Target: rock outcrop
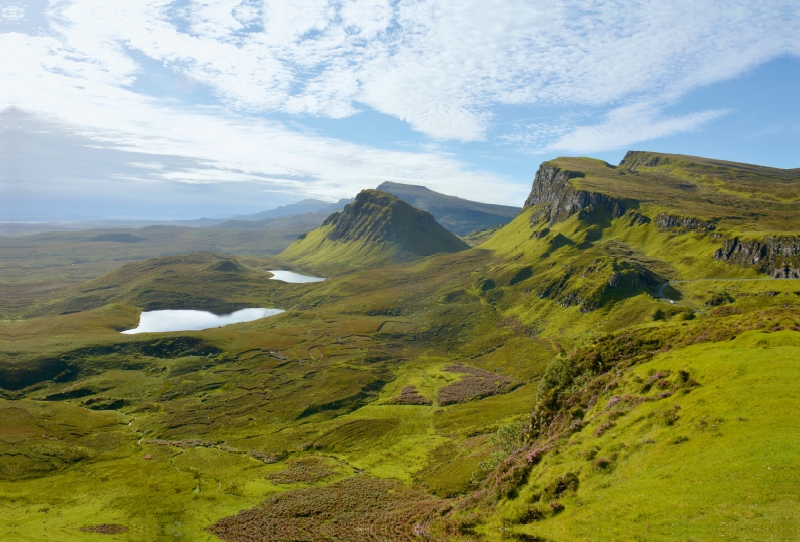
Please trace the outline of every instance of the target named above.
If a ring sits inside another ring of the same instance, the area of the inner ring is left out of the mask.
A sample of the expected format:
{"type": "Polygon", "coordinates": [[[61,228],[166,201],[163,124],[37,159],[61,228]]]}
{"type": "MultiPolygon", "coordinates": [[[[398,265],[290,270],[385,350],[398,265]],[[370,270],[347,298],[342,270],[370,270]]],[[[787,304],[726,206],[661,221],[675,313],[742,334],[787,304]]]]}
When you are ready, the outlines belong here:
{"type": "Polygon", "coordinates": [[[576,287],[572,286],[578,278],[578,269],[567,268],[562,275],[550,280],[542,280],[534,291],[540,299],[552,299],[560,306],[566,308],[579,305],[581,313],[587,313],[600,308],[607,302],[645,293],[655,296],[658,287],[667,280],[639,263],[623,259],[606,257],[596,259],[580,273],[580,279],[591,279],[576,287]]]}
{"type": "Polygon", "coordinates": [[[281,253],[282,258],[319,272],[336,273],[349,269],[370,267],[413,260],[439,253],[450,253],[468,249],[469,245],[439,224],[430,213],[415,208],[394,195],[375,190],[365,190],[358,194],[354,202],[346,206],[343,211],[335,213],[326,219],[321,227],[300,238],[281,253]]]}
{"type": "Polygon", "coordinates": [[[608,213],[612,218],[618,218],[625,213],[626,207],[624,202],[605,194],[576,189],[569,179],[584,177],[584,173],[560,169],[549,162],[543,162],[536,173],[531,192],[525,203],[525,208],[537,206],[537,211],[532,215],[532,220],[535,224],[544,218],[551,225],[564,220],[578,213],[587,208],[594,210],[601,209],[608,213]]]}
{"type": "Polygon", "coordinates": [[[416,208],[427,211],[433,215],[438,223],[457,235],[464,236],[472,233],[508,223],[515,218],[520,211],[520,207],[490,204],[468,200],[435,192],[423,186],[412,185],[389,182],[385,182],[378,186],[377,190],[393,194],[416,208]]]}
{"type": "Polygon", "coordinates": [[[376,190],[365,190],[358,194],[354,202],[346,206],[344,210],[333,214],[324,221],[323,228],[328,227],[327,240],[343,243],[354,241],[362,241],[374,243],[388,242],[397,244],[404,251],[422,256],[443,252],[454,252],[470,248],[464,242],[441,226],[430,213],[414,208],[396,196],[376,190]]]}
{"type": "Polygon", "coordinates": [[[659,213],[656,217],[656,224],[661,229],[697,230],[713,230],[717,227],[710,222],[695,218],[671,215],[664,213],[659,213]]]}
{"type": "Polygon", "coordinates": [[[725,240],[722,248],[718,249],[714,255],[715,259],[742,266],[754,268],[760,272],[778,278],[800,278],[800,237],[794,236],[772,236],[758,240],[741,240],[737,238],[725,240]]]}

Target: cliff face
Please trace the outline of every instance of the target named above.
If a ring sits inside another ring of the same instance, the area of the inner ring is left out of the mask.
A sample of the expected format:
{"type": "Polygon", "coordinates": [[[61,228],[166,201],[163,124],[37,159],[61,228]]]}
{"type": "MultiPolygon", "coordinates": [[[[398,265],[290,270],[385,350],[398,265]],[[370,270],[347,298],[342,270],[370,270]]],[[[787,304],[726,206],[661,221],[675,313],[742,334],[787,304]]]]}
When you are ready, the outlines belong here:
{"type": "Polygon", "coordinates": [[[393,194],[416,208],[427,211],[433,215],[437,222],[455,234],[463,236],[481,230],[508,223],[515,218],[520,211],[519,207],[490,204],[468,200],[435,192],[423,186],[410,185],[390,182],[385,182],[378,186],[377,190],[393,194]]]}
{"type": "Polygon", "coordinates": [[[663,213],[659,213],[656,217],[656,223],[659,228],[664,229],[698,230],[715,230],[715,225],[710,222],[695,218],[670,215],[663,213]]]}
{"type": "Polygon", "coordinates": [[[358,194],[354,202],[346,206],[342,212],[332,214],[322,225],[331,226],[326,239],[337,242],[362,241],[372,243],[382,243],[386,242],[397,244],[402,251],[425,256],[440,252],[455,252],[469,247],[464,242],[441,226],[430,213],[414,208],[396,196],[376,190],[365,190],[358,194]]]}
{"type": "Polygon", "coordinates": [[[533,214],[532,221],[537,222],[544,218],[551,225],[564,220],[588,207],[605,210],[613,218],[617,218],[623,215],[626,209],[624,202],[602,193],[595,193],[577,189],[570,183],[570,179],[584,177],[583,173],[561,169],[548,162],[543,162],[537,171],[534,180],[531,193],[525,202],[525,208],[538,205],[538,210],[533,214]]]}
{"type": "Polygon", "coordinates": [[[439,253],[450,253],[468,249],[469,245],[439,224],[430,213],[415,208],[393,195],[375,190],[364,190],[342,211],[333,214],[326,219],[322,226],[302,236],[281,253],[281,257],[320,273],[336,273],[349,269],[364,268],[412,260],[439,253]]]}
{"type": "MultiPolygon", "coordinates": [[[[400,205],[401,201],[384,193],[370,190],[359,193],[353,203],[346,206],[344,210],[332,214],[323,222],[323,226],[332,226],[327,236],[328,240],[343,242],[358,240],[377,242],[393,239],[392,223],[393,213],[400,205]]],[[[419,224],[432,223],[436,220],[428,213],[421,212],[418,218],[419,224]]]]}
{"type": "Polygon", "coordinates": [[[760,272],[770,275],[776,278],[800,278],[800,237],[794,236],[781,237],[773,236],[759,240],[750,240],[742,241],[737,238],[726,240],[722,248],[716,251],[714,258],[726,262],[756,269],[760,272]]]}

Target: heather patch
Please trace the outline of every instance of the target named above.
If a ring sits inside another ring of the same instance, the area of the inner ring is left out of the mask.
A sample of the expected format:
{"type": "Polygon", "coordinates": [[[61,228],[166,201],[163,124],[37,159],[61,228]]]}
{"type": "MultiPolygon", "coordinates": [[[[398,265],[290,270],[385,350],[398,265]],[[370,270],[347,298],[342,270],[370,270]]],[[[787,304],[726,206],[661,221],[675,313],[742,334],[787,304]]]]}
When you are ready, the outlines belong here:
{"type": "Polygon", "coordinates": [[[427,406],[432,405],[432,401],[419,394],[415,385],[408,385],[403,388],[399,396],[390,400],[389,404],[416,405],[422,405],[427,406]]]}
{"type": "Polygon", "coordinates": [[[80,527],[78,530],[82,532],[92,533],[97,534],[104,534],[111,535],[124,533],[129,531],[129,528],[122,525],[116,524],[99,524],[97,525],[80,527]]]}
{"type": "Polygon", "coordinates": [[[439,389],[437,397],[438,403],[443,406],[460,403],[506,392],[511,390],[513,386],[513,381],[510,377],[462,364],[453,364],[446,366],[445,370],[452,373],[464,375],[461,379],[439,389]]]}
{"type": "Polygon", "coordinates": [[[221,519],[206,529],[226,542],[282,542],[293,540],[312,542],[334,540],[341,542],[401,542],[418,540],[426,534],[426,519],[440,515],[449,509],[447,501],[419,492],[408,490],[395,481],[361,476],[355,476],[330,485],[286,492],[273,497],[256,507],[221,519]]]}
{"type": "Polygon", "coordinates": [[[336,474],[336,471],[330,467],[330,461],[324,458],[311,457],[301,459],[289,462],[286,469],[269,475],[268,478],[272,481],[279,484],[308,483],[318,483],[336,474]]]}

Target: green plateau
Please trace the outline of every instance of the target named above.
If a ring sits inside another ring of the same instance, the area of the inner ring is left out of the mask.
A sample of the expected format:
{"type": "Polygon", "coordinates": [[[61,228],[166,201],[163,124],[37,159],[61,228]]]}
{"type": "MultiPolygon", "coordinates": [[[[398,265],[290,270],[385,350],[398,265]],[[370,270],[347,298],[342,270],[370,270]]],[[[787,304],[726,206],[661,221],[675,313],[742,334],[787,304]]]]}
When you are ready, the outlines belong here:
{"type": "Polygon", "coordinates": [[[1,238],[0,428],[0,540],[91,540],[324,541],[609,541],[793,540],[800,520],[798,455],[800,356],[800,172],[688,156],[631,151],[618,166],[587,158],[558,157],[539,166],[529,198],[509,222],[455,235],[414,203],[383,190],[366,190],[314,228],[288,230],[172,227],[61,232],[1,238]],[[260,320],[199,331],[120,334],[137,326],[142,311],[191,308],[220,314],[258,306],[286,311],[260,320]],[[281,268],[327,278],[324,282],[290,283],[272,279],[281,268]]]}

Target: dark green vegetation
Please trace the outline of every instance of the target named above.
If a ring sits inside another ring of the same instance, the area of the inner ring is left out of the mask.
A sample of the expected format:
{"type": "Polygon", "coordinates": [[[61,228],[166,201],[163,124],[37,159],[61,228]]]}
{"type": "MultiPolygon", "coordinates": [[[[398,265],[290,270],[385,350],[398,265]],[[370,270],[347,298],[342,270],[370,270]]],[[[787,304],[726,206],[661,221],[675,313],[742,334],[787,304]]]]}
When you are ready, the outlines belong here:
{"type": "MultiPolygon", "coordinates": [[[[23,310],[0,322],[0,539],[87,540],[110,531],[117,540],[286,540],[401,541],[425,536],[433,540],[792,540],[800,517],[796,442],[800,344],[800,281],[770,278],[797,260],[797,173],[653,153],[632,153],[617,167],[589,159],[562,158],[541,165],[528,204],[514,220],[471,249],[430,255],[406,252],[408,261],[370,259],[365,246],[379,245],[421,215],[401,207],[403,220],[393,222],[393,198],[373,191],[283,255],[267,257],[191,254],[130,263],[106,275],[40,295],[30,290],[23,310]],[[134,327],[141,308],[230,308],[248,306],[279,307],[287,312],[261,320],[198,332],[122,335],[117,331],[134,327]],[[268,280],[268,270],[288,267],[304,241],[319,237],[321,247],[340,221],[348,226],[329,253],[305,251],[302,268],[322,274],[352,254],[351,266],[323,283],[291,284],[268,280]]],[[[42,266],[36,273],[57,285],[61,268],[42,266]]],[[[150,241],[119,244],[143,251],[150,241]]]]}
{"type": "Polygon", "coordinates": [[[394,195],[413,206],[431,213],[438,222],[457,235],[464,236],[508,223],[519,213],[520,208],[516,207],[489,204],[467,200],[438,193],[422,186],[388,182],[384,182],[376,189],[394,195]]]}

